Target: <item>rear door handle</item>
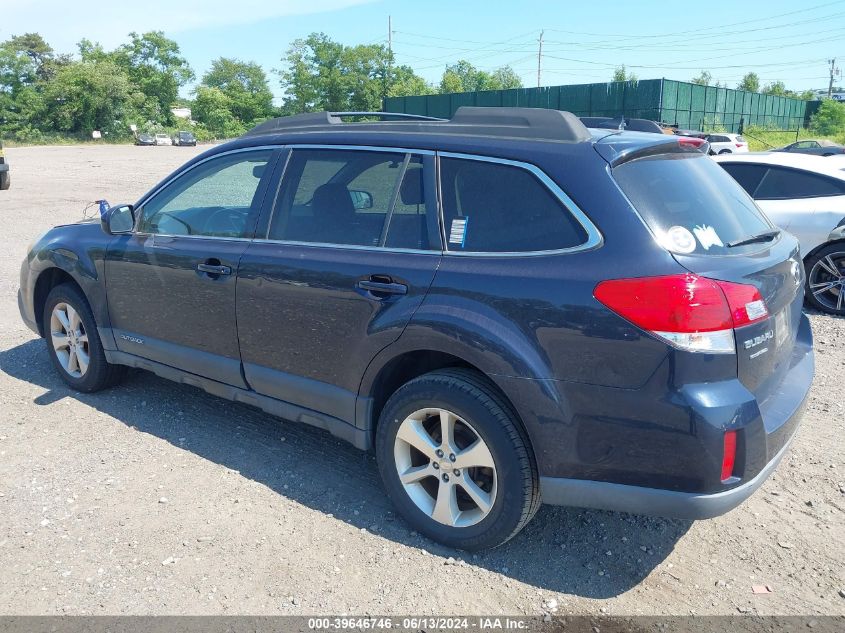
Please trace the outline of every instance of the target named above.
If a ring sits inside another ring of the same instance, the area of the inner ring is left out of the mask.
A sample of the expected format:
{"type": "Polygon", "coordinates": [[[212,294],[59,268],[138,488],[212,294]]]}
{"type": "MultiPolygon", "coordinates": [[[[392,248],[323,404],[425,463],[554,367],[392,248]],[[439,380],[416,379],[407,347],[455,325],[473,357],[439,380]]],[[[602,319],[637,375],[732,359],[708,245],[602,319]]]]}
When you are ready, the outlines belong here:
{"type": "Polygon", "coordinates": [[[358,288],[372,293],[378,296],[379,294],[390,295],[405,295],[408,291],[407,285],[390,281],[375,281],[370,279],[368,280],[361,280],[356,283],[358,288]]]}
{"type": "Polygon", "coordinates": [[[218,265],[203,263],[201,263],[196,266],[198,271],[213,275],[227,275],[231,274],[231,267],[223,265],[218,265]]]}

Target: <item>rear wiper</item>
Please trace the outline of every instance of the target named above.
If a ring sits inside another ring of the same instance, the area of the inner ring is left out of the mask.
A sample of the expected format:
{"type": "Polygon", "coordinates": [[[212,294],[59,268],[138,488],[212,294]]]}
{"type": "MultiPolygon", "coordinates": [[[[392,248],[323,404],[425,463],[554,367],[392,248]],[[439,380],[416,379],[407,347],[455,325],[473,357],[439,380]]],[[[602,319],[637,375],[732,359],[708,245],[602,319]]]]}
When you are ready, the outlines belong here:
{"type": "Polygon", "coordinates": [[[773,240],[780,234],[780,230],[775,229],[775,230],[766,231],[749,237],[727,243],[726,247],[735,247],[760,242],[764,242],[773,240]]]}

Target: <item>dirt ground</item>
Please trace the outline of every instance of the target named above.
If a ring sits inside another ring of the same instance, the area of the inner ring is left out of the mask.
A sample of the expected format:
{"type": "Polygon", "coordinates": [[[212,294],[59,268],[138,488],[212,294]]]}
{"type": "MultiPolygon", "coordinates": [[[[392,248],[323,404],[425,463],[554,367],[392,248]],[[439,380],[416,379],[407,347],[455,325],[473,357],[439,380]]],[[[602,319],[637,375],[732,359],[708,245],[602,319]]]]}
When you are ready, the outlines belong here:
{"type": "Polygon", "coordinates": [[[505,546],[476,556],[449,550],[418,536],[394,514],[382,491],[373,459],[317,430],[295,425],[142,372],[133,373],[123,386],[99,394],[81,395],[68,391],[49,365],[45,347],[20,321],[16,302],[19,268],[29,242],[52,225],[79,219],[87,202],[104,197],[113,203],[130,202],[201,148],[108,146],[8,148],[13,188],[0,194],[0,525],[0,614],[542,614],[557,604],[556,614],[845,614],[845,398],[845,320],[812,314],[817,346],[817,374],[808,411],[794,446],[772,479],[740,508],[715,520],[692,522],[647,518],[615,513],[544,507],[525,531],[505,546]],[[770,594],[752,594],[753,585],[770,585],[770,594]]]}

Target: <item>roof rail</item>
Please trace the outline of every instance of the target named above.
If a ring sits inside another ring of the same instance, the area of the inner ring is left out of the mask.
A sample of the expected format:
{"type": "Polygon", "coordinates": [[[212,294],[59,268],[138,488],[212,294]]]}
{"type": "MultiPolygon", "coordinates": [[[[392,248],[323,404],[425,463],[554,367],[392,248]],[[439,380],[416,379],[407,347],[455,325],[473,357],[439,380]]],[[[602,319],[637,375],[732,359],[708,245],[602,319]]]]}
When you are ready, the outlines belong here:
{"type": "Polygon", "coordinates": [[[445,122],[449,119],[406,113],[384,112],[348,111],[350,112],[330,112],[331,116],[338,117],[360,117],[358,116],[375,117],[390,119],[415,120],[426,121],[445,122]]]}
{"type": "MultiPolygon", "coordinates": [[[[461,106],[450,120],[413,114],[382,112],[326,112],[310,113],[272,119],[258,125],[247,132],[244,136],[252,136],[286,132],[339,130],[344,124],[342,118],[362,116],[394,120],[389,122],[391,131],[404,132],[434,132],[445,134],[495,136],[575,142],[589,141],[592,137],[585,125],[573,113],[541,108],[499,107],[475,107],[461,106]]],[[[384,120],[349,123],[357,130],[368,131],[383,130],[384,120]]]]}
{"type": "Polygon", "coordinates": [[[300,128],[318,127],[343,124],[342,118],[362,116],[415,121],[445,122],[449,120],[419,115],[400,113],[354,111],[346,112],[331,112],[323,111],[321,112],[307,113],[271,119],[260,124],[246,132],[245,136],[250,136],[278,132],[300,128]]]}

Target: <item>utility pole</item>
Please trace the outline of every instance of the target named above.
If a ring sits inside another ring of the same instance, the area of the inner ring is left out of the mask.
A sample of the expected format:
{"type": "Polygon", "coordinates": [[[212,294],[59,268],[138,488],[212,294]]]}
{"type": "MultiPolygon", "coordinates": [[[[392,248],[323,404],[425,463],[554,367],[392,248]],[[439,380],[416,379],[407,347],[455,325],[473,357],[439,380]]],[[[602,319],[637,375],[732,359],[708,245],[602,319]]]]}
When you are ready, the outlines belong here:
{"type": "Polygon", "coordinates": [[[828,60],[830,65],[830,77],[828,93],[828,98],[832,97],[834,78],[836,70],[835,63],[836,61],[834,57],[833,59],[828,60]]]}
{"type": "Polygon", "coordinates": [[[388,49],[389,53],[387,71],[384,82],[383,99],[386,99],[388,95],[388,88],[392,75],[392,65],[393,61],[392,44],[392,16],[388,15],[388,49]]]}
{"type": "Polygon", "coordinates": [[[539,41],[538,55],[537,74],[537,88],[541,87],[542,56],[543,38],[544,32],[545,31],[541,30],[539,41]]]}

